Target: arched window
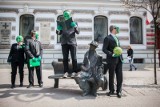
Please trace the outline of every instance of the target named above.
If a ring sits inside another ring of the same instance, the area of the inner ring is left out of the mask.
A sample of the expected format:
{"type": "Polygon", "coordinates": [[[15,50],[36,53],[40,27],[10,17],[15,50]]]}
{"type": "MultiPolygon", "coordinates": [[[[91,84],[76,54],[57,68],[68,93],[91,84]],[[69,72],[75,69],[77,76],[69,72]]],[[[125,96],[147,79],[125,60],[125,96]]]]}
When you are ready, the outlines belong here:
{"type": "Polygon", "coordinates": [[[94,19],[94,40],[100,43],[103,43],[103,41],[106,35],[108,35],[108,21],[107,17],[103,16],[95,16],[94,19]]]}
{"type": "Polygon", "coordinates": [[[34,16],[29,14],[23,14],[25,15],[21,15],[20,18],[20,23],[19,34],[23,36],[25,39],[30,38],[31,30],[34,30],[34,16]]]}
{"type": "MultiPolygon", "coordinates": [[[[57,18],[57,20],[62,21],[64,21],[64,19],[63,15],[59,15],[57,18]]],[[[57,43],[61,43],[60,42],[61,35],[57,35],[57,43]]],[[[57,27],[56,28],[57,30],[57,27]]]]}
{"type": "Polygon", "coordinates": [[[138,17],[134,17],[136,16],[130,18],[130,44],[143,44],[143,35],[142,30],[143,32],[142,27],[142,19],[138,17]]]}

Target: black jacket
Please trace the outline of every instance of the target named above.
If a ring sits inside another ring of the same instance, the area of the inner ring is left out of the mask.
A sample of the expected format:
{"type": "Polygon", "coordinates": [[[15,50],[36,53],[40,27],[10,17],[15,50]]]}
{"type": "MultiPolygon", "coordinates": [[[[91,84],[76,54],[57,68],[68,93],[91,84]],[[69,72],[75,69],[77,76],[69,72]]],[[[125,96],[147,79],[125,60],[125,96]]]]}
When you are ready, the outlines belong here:
{"type": "Polygon", "coordinates": [[[106,36],[104,40],[103,45],[102,51],[106,54],[107,63],[114,63],[117,62],[115,61],[119,59],[117,58],[120,58],[122,62],[123,58],[121,54],[120,57],[116,57],[112,57],[114,48],[117,47],[117,44],[115,40],[112,36],[111,34],[107,36],[106,36]]]}
{"type": "Polygon", "coordinates": [[[132,49],[128,49],[127,52],[128,55],[126,56],[131,56],[129,57],[133,58],[133,50],[132,49]]]}
{"type": "Polygon", "coordinates": [[[25,59],[25,54],[23,53],[25,53],[24,49],[24,45],[21,45],[20,49],[19,47],[18,49],[18,45],[19,44],[16,43],[12,44],[9,55],[7,61],[8,62],[13,62],[11,63],[16,62],[20,62],[24,63],[25,59]]]}
{"type": "Polygon", "coordinates": [[[77,45],[76,39],[75,35],[78,34],[79,34],[79,32],[78,27],[76,28],[72,28],[66,31],[64,30],[60,30],[59,32],[57,31],[55,32],[59,35],[61,35],[60,39],[61,43],[61,45],[66,44],[73,45],[77,45]]]}
{"type": "Polygon", "coordinates": [[[39,45],[39,52],[40,52],[38,56],[37,53],[36,48],[34,44],[34,40],[32,39],[28,39],[27,41],[26,39],[25,47],[25,51],[27,56],[27,60],[32,59],[32,58],[41,56],[42,58],[43,51],[42,46],[40,42],[41,41],[37,41],[37,42],[39,45]]]}

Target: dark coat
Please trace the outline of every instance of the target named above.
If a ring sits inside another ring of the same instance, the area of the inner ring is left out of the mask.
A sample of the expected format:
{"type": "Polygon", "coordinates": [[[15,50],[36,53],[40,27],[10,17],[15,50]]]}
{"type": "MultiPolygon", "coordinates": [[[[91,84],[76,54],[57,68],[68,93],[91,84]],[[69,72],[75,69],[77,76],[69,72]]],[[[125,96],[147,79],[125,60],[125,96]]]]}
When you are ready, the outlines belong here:
{"type": "Polygon", "coordinates": [[[74,35],[79,34],[79,32],[78,27],[76,28],[72,28],[66,31],[64,30],[60,30],[59,32],[57,31],[55,32],[59,35],[61,35],[60,41],[61,39],[61,45],[66,44],[73,45],[77,45],[76,38],[76,36],[74,35]]]}
{"type": "Polygon", "coordinates": [[[7,62],[13,62],[11,63],[18,62],[22,62],[22,64],[25,60],[25,54],[23,53],[25,53],[24,49],[24,45],[21,46],[21,48],[16,47],[19,45],[17,43],[13,43],[15,44],[12,44],[8,58],[7,62]]]}
{"type": "Polygon", "coordinates": [[[42,46],[40,42],[41,41],[37,41],[39,45],[39,49],[40,53],[41,54],[37,55],[36,48],[34,44],[34,43],[33,39],[28,39],[25,44],[25,51],[27,56],[27,60],[32,59],[32,58],[41,56],[42,58],[43,51],[42,46]]]}
{"type": "Polygon", "coordinates": [[[133,50],[132,49],[128,49],[127,52],[128,55],[126,56],[131,56],[129,57],[133,58],[133,50]]]}
{"type": "Polygon", "coordinates": [[[120,60],[123,61],[123,58],[121,54],[119,57],[112,57],[114,48],[117,47],[117,44],[115,40],[112,36],[111,34],[107,36],[106,36],[104,40],[103,45],[102,51],[106,54],[107,62],[108,63],[115,63],[118,59],[118,58],[122,59],[120,60]]]}

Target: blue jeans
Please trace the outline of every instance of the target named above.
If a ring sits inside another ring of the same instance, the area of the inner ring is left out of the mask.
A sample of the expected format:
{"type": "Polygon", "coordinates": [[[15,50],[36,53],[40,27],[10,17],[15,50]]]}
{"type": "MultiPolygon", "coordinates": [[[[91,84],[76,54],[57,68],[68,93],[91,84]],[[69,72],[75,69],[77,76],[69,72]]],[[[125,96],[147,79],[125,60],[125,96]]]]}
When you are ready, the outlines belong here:
{"type": "Polygon", "coordinates": [[[129,59],[130,69],[131,71],[133,66],[136,70],[136,68],[132,61],[133,59],[134,58],[129,59]]]}

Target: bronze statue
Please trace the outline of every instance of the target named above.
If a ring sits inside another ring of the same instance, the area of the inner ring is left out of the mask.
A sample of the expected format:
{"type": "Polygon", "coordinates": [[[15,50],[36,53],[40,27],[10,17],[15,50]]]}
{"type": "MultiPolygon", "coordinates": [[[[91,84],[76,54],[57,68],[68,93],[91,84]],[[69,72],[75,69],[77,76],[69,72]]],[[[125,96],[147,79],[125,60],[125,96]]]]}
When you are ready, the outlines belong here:
{"type": "Polygon", "coordinates": [[[93,41],[89,44],[90,46],[89,50],[85,53],[83,63],[81,67],[81,70],[75,78],[76,81],[79,86],[83,91],[83,96],[89,95],[90,94],[96,97],[97,96],[97,92],[98,88],[102,86],[105,82],[106,84],[106,79],[103,74],[103,70],[102,57],[99,55],[97,53],[95,49],[98,47],[98,43],[95,41],[93,41]]]}

